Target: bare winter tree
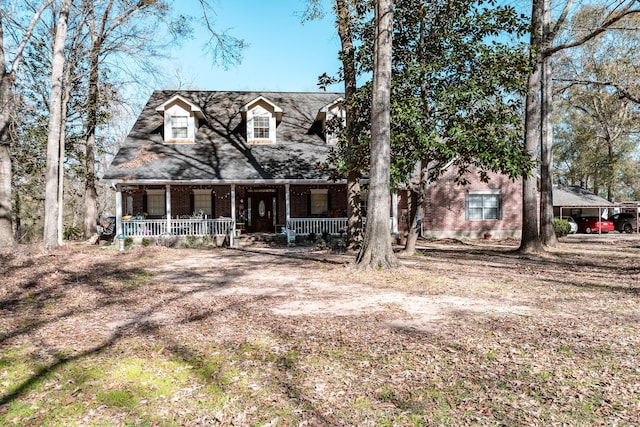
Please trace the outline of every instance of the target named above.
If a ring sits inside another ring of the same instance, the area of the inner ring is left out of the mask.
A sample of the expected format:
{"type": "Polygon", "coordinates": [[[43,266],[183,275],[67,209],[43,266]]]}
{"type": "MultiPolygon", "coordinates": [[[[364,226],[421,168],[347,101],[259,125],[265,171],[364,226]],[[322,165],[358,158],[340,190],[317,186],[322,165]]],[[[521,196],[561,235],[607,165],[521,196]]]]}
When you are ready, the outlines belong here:
{"type": "Polygon", "coordinates": [[[573,39],[554,45],[556,36],[566,20],[572,13],[573,1],[568,0],[557,18],[552,21],[550,0],[533,0],[532,19],[531,49],[535,56],[535,66],[529,81],[526,111],[527,109],[525,145],[531,153],[536,153],[538,140],[540,144],[540,222],[539,229],[531,228],[538,213],[534,178],[525,179],[523,195],[523,227],[520,251],[529,252],[543,252],[544,245],[553,246],[557,243],[553,226],[552,174],[553,131],[551,119],[553,86],[552,57],[557,52],[579,46],[602,34],[625,17],[640,12],[639,3],[635,0],[619,0],[601,5],[601,20],[591,27],[577,33],[573,39]]]}
{"type": "Polygon", "coordinates": [[[60,143],[63,124],[63,92],[62,88],[65,63],[65,46],[70,8],[73,0],[62,0],[55,32],[53,48],[53,58],[51,74],[51,91],[49,109],[49,124],[48,129],[47,154],[44,235],[44,244],[46,248],[55,248],[62,244],[60,237],[58,216],[61,208],[58,197],[60,189],[60,143]]]}
{"type": "MultiPolygon", "coordinates": [[[[16,71],[22,63],[24,49],[31,38],[35,27],[44,11],[51,5],[52,0],[46,0],[38,7],[33,7],[33,14],[27,27],[22,32],[22,38],[18,41],[12,63],[8,61],[6,49],[7,44],[4,37],[4,28],[9,23],[16,27],[20,26],[9,18],[10,11],[5,8],[0,10],[0,248],[11,246],[16,242],[13,230],[11,205],[12,201],[12,164],[9,150],[12,140],[11,124],[18,109],[18,104],[14,95],[14,84],[16,77],[16,71]]],[[[15,28],[18,33],[20,28],[15,28]]]]}

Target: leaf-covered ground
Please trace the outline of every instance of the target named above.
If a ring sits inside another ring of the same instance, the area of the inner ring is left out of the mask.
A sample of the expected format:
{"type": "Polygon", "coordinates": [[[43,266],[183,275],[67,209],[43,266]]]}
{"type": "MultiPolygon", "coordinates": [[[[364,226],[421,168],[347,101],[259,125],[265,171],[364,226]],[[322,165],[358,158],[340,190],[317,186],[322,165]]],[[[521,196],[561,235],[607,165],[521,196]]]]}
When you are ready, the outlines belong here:
{"type": "Polygon", "coordinates": [[[402,270],[365,272],[348,267],[353,255],[301,248],[194,249],[136,248],[120,253],[112,248],[74,244],[48,253],[33,246],[0,253],[0,425],[89,426],[149,426],[252,425],[295,426],[566,425],[636,425],[640,416],[640,239],[617,235],[571,238],[541,257],[515,254],[516,241],[459,242],[455,241],[422,242],[419,255],[402,259],[402,270]]]}

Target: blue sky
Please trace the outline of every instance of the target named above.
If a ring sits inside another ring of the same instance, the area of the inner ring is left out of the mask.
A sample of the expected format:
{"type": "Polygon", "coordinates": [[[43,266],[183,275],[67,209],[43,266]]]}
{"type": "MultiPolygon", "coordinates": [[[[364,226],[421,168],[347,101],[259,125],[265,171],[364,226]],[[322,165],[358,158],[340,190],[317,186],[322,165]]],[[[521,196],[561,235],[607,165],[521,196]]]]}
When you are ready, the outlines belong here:
{"type": "MultiPolygon", "coordinates": [[[[217,30],[226,30],[237,38],[243,39],[250,45],[244,50],[242,63],[227,70],[211,65],[211,61],[203,52],[202,46],[209,39],[204,31],[197,31],[195,39],[186,43],[173,54],[174,59],[168,66],[167,74],[175,76],[167,84],[175,86],[179,83],[183,89],[189,88],[211,90],[307,91],[318,91],[317,79],[322,73],[334,74],[340,66],[338,56],[340,45],[331,10],[327,7],[327,16],[322,20],[302,23],[297,13],[304,10],[307,0],[216,0],[212,3],[217,14],[214,24],[217,30]]],[[[185,12],[195,16],[198,10],[197,0],[176,2],[177,9],[184,4],[185,12]]],[[[343,91],[342,85],[335,85],[327,89],[331,91],[343,91]]]]}

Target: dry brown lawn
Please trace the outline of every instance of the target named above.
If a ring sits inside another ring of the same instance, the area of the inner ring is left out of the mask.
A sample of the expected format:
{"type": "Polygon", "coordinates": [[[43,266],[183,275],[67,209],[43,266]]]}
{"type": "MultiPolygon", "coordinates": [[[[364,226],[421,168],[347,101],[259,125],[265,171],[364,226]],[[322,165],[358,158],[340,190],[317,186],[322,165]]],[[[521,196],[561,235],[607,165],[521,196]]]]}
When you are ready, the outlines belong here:
{"type": "Polygon", "coordinates": [[[640,416],[640,238],[616,235],[569,238],[540,257],[516,254],[517,241],[421,241],[419,255],[401,259],[402,269],[393,272],[350,269],[353,254],[339,254],[307,248],[263,247],[237,249],[134,248],[121,254],[111,247],[71,244],[50,253],[32,245],[0,253],[0,425],[138,425],[142,426],[223,425],[325,426],[432,425],[636,425],[640,416]]]}

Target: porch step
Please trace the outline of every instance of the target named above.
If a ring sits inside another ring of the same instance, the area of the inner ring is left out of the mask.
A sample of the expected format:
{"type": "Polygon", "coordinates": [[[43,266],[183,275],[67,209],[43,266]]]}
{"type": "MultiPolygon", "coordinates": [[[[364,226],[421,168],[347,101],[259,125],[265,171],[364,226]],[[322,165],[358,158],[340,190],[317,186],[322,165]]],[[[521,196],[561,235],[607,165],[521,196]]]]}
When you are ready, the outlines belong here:
{"type": "Polygon", "coordinates": [[[239,247],[262,247],[283,246],[287,246],[286,236],[280,234],[268,233],[250,233],[248,234],[242,234],[234,238],[234,246],[239,247]]]}

